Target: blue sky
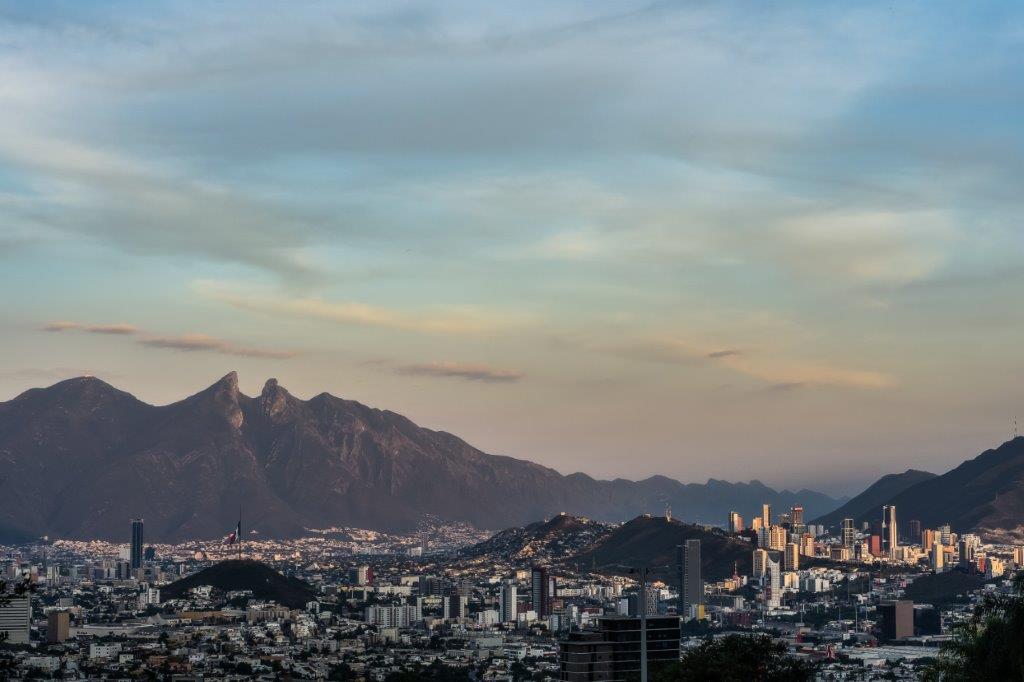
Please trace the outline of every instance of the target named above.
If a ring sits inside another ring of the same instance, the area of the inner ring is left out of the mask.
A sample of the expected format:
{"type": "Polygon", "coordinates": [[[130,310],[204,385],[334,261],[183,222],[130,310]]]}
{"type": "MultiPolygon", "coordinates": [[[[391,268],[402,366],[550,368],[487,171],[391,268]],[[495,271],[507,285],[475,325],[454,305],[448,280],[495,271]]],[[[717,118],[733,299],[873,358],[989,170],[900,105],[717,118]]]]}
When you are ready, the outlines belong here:
{"type": "Polygon", "coordinates": [[[1014,3],[532,3],[216,3],[4,2],[0,7],[0,278],[3,287],[0,398],[80,373],[94,373],[150,402],[170,402],[236,368],[250,393],[273,375],[300,397],[326,391],[401,412],[426,426],[453,431],[485,450],[600,476],[751,479],[848,493],[881,474],[912,467],[941,471],[1008,436],[1020,397],[1022,246],[1024,15],[1014,3]]]}

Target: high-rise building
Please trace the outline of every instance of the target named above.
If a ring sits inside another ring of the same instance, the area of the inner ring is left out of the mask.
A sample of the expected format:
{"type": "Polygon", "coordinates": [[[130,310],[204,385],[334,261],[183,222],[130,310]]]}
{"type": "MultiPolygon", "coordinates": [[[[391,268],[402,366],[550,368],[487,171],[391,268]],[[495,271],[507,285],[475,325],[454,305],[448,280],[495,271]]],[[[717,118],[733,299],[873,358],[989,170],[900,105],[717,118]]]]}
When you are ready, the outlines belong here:
{"type": "Polygon", "coordinates": [[[370,570],[369,566],[364,565],[360,566],[353,566],[348,569],[348,580],[350,585],[355,585],[360,586],[369,584],[370,580],[369,579],[370,570]]]}
{"type": "Polygon", "coordinates": [[[534,566],[531,572],[531,597],[532,607],[539,618],[543,618],[550,614],[551,600],[552,596],[551,581],[547,568],[542,566],[534,566]]]}
{"type": "Polygon", "coordinates": [[[70,613],[66,611],[53,610],[47,614],[47,643],[53,644],[64,642],[69,638],[70,626],[70,613]]]}
{"type": "Polygon", "coordinates": [[[798,537],[804,533],[806,528],[804,521],[804,508],[801,506],[792,506],[790,513],[790,529],[793,534],[798,537]]]}
{"type": "Polygon", "coordinates": [[[383,627],[408,627],[420,619],[420,613],[416,606],[410,605],[406,606],[371,606],[366,608],[364,617],[366,623],[383,627]]]}
{"type": "Polygon", "coordinates": [[[953,533],[949,524],[945,524],[940,526],[938,530],[938,534],[940,535],[941,541],[943,545],[951,545],[953,542],[952,537],[953,533]]]}
{"type": "Polygon", "coordinates": [[[869,537],[869,550],[870,554],[876,557],[882,557],[882,548],[881,535],[874,534],[869,537]]]}
{"type": "Polygon", "coordinates": [[[764,527],[763,520],[763,516],[757,516],[752,519],[751,530],[756,532],[760,532],[764,527]]]}
{"type": "Polygon", "coordinates": [[[6,635],[4,642],[10,644],[29,644],[30,638],[31,604],[30,596],[26,595],[11,597],[8,603],[0,606],[0,635],[6,635]]]}
{"type": "Polygon", "coordinates": [[[767,569],[767,565],[769,560],[769,554],[767,550],[759,548],[753,551],[752,564],[752,577],[756,580],[761,579],[767,569]]]}
{"type": "Polygon", "coordinates": [[[130,554],[130,565],[132,570],[141,568],[143,561],[143,519],[132,519],[132,528],[130,554]]]}
{"type": "Polygon", "coordinates": [[[768,553],[767,559],[761,580],[762,582],[765,605],[766,610],[777,609],[781,607],[782,586],[781,575],[781,567],[778,560],[778,555],[772,555],[775,553],[768,553]]]}
{"type": "Polygon", "coordinates": [[[920,520],[910,520],[908,523],[908,530],[907,539],[912,544],[921,544],[922,526],[920,520]]]}
{"type": "Polygon", "coordinates": [[[843,546],[852,548],[855,543],[855,530],[853,518],[844,518],[842,521],[842,529],[841,534],[843,546]]]}
{"type": "Polygon", "coordinates": [[[446,596],[443,601],[443,619],[454,619],[465,618],[467,613],[468,599],[464,596],[457,594],[446,596]]]}
{"type": "Polygon", "coordinates": [[[923,550],[927,552],[931,550],[932,547],[937,540],[937,534],[935,530],[929,529],[924,529],[921,533],[921,545],[923,550]]]}
{"type": "Polygon", "coordinates": [[[786,529],[781,526],[771,526],[768,531],[768,537],[767,548],[776,551],[783,551],[788,540],[788,535],[786,529]]]}
{"type": "MultiPolygon", "coordinates": [[[[598,631],[573,631],[560,644],[560,680],[571,682],[586,682],[633,679],[639,676],[641,656],[641,625],[640,618],[613,616],[600,618],[598,631]]],[[[676,617],[648,617],[646,623],[646,644],[648,665],[679,661],[680,623],[676,617]]]]}
{"type": "Polygon", "coordinates": [[[800,542],[800,551],[802,555],[809,557],[815,557],[816,553],[815,548],[815,539],[811,534],[807,533],[802,536],[800,542]]]}
{"type": "Polygon", "coordinates": [[[908,600],[897,601],[881,603],[878,607],[878,612],[880,617],[879,638],[880,642],[889,642],[908,638],[914,636],[914,613],[913,602],[908,600]]]}
{"type": "Polygon", "coordinates": [[[1013,562],[1017,568],[1024,568],[1024,546],[1018,546],[1013,548],[1013,562]]]}
{"type": "Polygon", "coordinates": [[[626,615],[633,616],[640,616],[642,607],[646,610],[646,616],[657,615],[658,607],[658,593],[653,587],[646,587],[642,599],[639,592],[628,595],[626,599],[626,615]]]}
{"type": "Polygon", "coordinates": [[[786,543],[783,555],[784,571],[797,571],[799,568],[799,549],[796,543],[786,543]]]}
{"type": "Polygon", "coordinates": [[[766,503],[762,505],[762,527],[766,528],[771,526],[771,505],[766,503]]]}
{"type": "Polygon", "coordinates": [[[945,547],[939,540],[933,543],[931,551],[931,567],[936,573],[945,571],[945,547]]]}
{"type": "Polygon", "coordinates": [[[730,511],[729,518],[728,529],[730,533],[740,533],[743,529],[743,520],[740,514],[735,511],[730,511]]]}
{"type": "Polygon", "coordinates": [[[684,549],[684,569],[680,602],[683,607],[681,613],[687,620],[692,612],[694,607],[702,603],[704,599],[704,584],[702,580],[701,563],[701,544],[699,539],[691,539],[686,541],[684,549]]]}
{"type": "Polygon", "coordinates": [[[959,562],[961,567],[973,571],[976,567],[977,553],[981,545],[980,538],[974,534],[965,534],[960,538],[959,545],[959,562]]]}
{"type": "Polygon", "coordinates": [[[500,617],[502,622],[516,622],[518,614],[517,595],[517,588],[514,579],[504,579],[501,589],[501,602],[500,617]]]}
{"type": "Polygon", "coordinates": [[[882,550],[885,557],[892,558],[896,558],[896,552],[898,545],[898,538],[896,516],[896,507],[893,505],[886,505],[882,507],[882,550]]]}

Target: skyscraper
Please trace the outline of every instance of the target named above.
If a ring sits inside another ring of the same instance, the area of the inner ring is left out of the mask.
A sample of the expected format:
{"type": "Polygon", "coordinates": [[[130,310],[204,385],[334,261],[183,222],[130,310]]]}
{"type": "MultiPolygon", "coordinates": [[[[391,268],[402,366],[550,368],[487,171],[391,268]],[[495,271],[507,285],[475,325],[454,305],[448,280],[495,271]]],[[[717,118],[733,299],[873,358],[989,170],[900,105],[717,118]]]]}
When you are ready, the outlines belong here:
{"type": "Polygon", "coordinates": [[[517,600],[517,589],[515,581],[511,579],[504,579],[501,589],[501,610],[500,617],[502,622],[516,622],[518,613],[517,600]]]}
{"type": "Polygon", "coordinates": [[[465,618],[467,613],[467,606],[468,600],[466,597],[456,594],[444,597],[443,602],[443,619],[454,619],[465,618]]]}
{"type": "Polygon", "coordinates": [[[534,566],[531,573],[531,595],[532,607],[539,618],[543,618],[550,614],[550,604],[551,596],[549,574],[546,567],[538,566],[534,566]]]}
{"type": "Polygon", "coordinates": [[[766,503],[762,505],[762,527],[767,528],[771,526],[771,505],[766,503]]]}
{"type": "Polygon", "coordinates": [[[920,520],[912,520],[908,522],[908,533],[907,538],[911,544],[921,544],[921,536],[922,526],[920,520]]]}
{"type": "Polygon", "coordinates": [[[132,519],[132,529],[130,553],[130,566],[132,570],[141,568],[143,560],[143,519],[132,519]]]}
{"type": "Polygon", "coordinates": [[[743,520],[739,513],[735,511],[731,511],[729,515],[729,521],[728,528],[730,533],[737,533],[743,530],[743,520]]]}
{"type": "Polygon", "coordinates": [[[801,506],[792,506],[790,514],[790,530],[794,535],[799,536],[803,534],[806,527],[804,521],[804,508],[801,506]]]}
{"type": "Polygon", "coordinates": [[[895,558],[898,545],[897,527],[896,518],[896,507],[892,505],[886,505],[882,507],[882,546],[883,554],[890,558],[895,558]]]}
{"type": "Polygon", "coordinates": [[[852,548],[855,542],[855,528],[853,519],[849,518],[844,518],[842,521],[842,543],[844,546],[852,548]]]}
{"type": "Polygon", "coordinates": [[[766,610],[778,609],[781,605],[782,588],[781,581],[781,568],[777,556],[772,553],[767,553],[767,557],[765,563],[764,572],[761,579],[766,610]]]}
{"type": "Polygon", "coordinates": [[[753,569],[752,574],[754,579],[759,579],[763,576],[767,569],[769,559],[770,559],[768,551],[760,548],[753,551],[752,564],[753,569]]]}
{"type": "Polygon", "coordinates": [[[785,571],[795,571],[799,570],[799,549],[796,543],[786,543],[783,555],[785,571]]]}
{"type": "Polygon", "coordinates": [[[691,539],[686,541],[684,551],[684,563],[683,590],[681,594],[681,602],[683,606],[682,614],[688,618],[694,606],[703,603],[704,589],[701,571],[701,540],[691,539]]]}
{"type": "Polygon", "coordinates": [[[945,571],[945,546],[938,541],[933,543],[931,551],[931,568],[937,573],[945,571]]]}

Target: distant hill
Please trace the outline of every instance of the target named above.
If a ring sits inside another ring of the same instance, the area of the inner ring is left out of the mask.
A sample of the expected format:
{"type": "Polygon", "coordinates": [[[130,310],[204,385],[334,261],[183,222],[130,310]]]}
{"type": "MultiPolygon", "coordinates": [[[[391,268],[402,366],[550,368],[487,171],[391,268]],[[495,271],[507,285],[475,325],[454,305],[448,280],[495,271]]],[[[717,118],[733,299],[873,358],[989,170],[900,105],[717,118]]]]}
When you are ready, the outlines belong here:
{"type": "Polygon", "coordinates": [[[246,530],[257,530],[263,538],[305,535],[307,528],[346,526],[401,532],[414,530],[424,514],[490,529],[518,526],[565,511],[613,523],[670,506],[679,518],[724,525],[730,509],[751,515],[764,501],[779,509],[802,503],[808,516],[824,514],[842,502],[813,491],[776,491],[758,482],[685,484],[659,475],[640,481],[594,479],[582,473],[567,475],[528,461],[483,453],[451,434],[420,427],[403,416],[322,393],[308,400],[297,399],[271,378],[257,397],[242,395],[233,371],[205,390],[170,405],[152,406],[93,377],[82,377],[26,392],[0,405],[0,530],[9,535],[127,540],[129,517],[144,517],[147,541],[167,542],[223,536],[234,524],[239,505],[244,503],[246,530]]]}
{"type": "Polygon", "coordinates": [[[916,603],[923,603],[930,604],[940,609],[952,603],[967,600],[967,595],[971,592],[979,589],[987,582],[984,577],[974,574],[968,574],[958,569],[954,569],[946,572],[923,576],[916,579],[908,585],[905,591],[905,597],[912,600],[916,603]]]}
{"type": "Polygon", "coordinates": [[[628,573],[627,567],[656,567],[650,575],[663,579],[674,579],[677,554],[676,546],[685,544],[685,540],[696,539],[701,540],[701,558],[702,578],[706,581],[715,581],[731,576],[737,564],[740,574],[751,575],[753,545],[718,529],[711,529],[654,516],[640,516],[618,527],[592,547],[568,560],[586,570],[592,568],[614,574],[628,573]]]}
{"type": "Polygon", "coordinates": [[[208,567],[197,573],[160,588],[162,601],[186,597],[191,589],[205,585],[209,585],[224,592],[244,590],[251,590],[254,598],[261,600],[271,600],[290,608],[301,608],[315,597],[314,589],[307,583],[296,578],[287,577],[265,564],[251,560],[226,560],[208,567]]]}
{"type": "Polygon", "coordinates": [[[899,474],[891,474],[884,476],[859,494],[837,509],[812,521],[816,524],[822,524],[827,527],[838,526],[844,518],[851,518],[857,521],[866,520],[877,520],[881,518],[881,507],[903,491],[919,483],[937,477],[933,473],[911,469],[899,474]]]}
{"type": "Polygon", "coordinates": [[[919,519],[925,527],[934,527],[947,522],[958,532],[974,530],[985,534],[990,531],[1012,531],[1019,537],[1024,537],[1024,437],[1019,437],[964,463],[943,475],[917,484],[892,497],[888,503],[896,505],[899,516],[904,519],[919,519]]]}
{"type": "Polygon", "coordinates": [[[556,562],[594,544],[612,532],[612,526],[585,518],[563,513],[555,516],[549,520],[504,530],[486,540],[461,550],[460,555],[466,557],[496,556],[506,560],[519,561],[556,562]]]}
{"type": "MultiPolygon", "coordinates": [[[[924,528],[934,528],[948,522],[956,532],[972,531],[1003,542],[1018,542],[1024,539],[1024,437],[1018,437],[980,455],[939,476],[931,476],[921,472],[903,473],[889,495],[868,494],[886,479],[880,481],[849,503],[866,502],[854,510],[858,512],[853,518],[858,522],[879,520],[882,504],[896,505],[898,523],[904,524],[911,520],[919,520],[924,528]],[[904,487],[911,473],[922,479],[904,487]]],[[[841,517],[842,508],[820,518],[834,520],[841,517]]]]}

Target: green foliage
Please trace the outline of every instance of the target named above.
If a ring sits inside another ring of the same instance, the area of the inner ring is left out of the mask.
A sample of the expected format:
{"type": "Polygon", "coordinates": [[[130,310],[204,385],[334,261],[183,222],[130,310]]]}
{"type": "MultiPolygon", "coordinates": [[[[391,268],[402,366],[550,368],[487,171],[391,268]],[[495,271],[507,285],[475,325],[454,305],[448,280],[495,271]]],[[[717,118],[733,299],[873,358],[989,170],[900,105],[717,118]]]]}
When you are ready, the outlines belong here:
{"type": "Polygon", "coordinates": [[[732,682],[738,680],[753,682],[808,682],[813,679],[814,666],[790,656],[785,643],[778,642],[766,635],[743,635],[733,634],[717,639],[707,639],[697,647],[686,652],[679,663],[670,664],[651,671],[650,679],[654,682],[732,682]]]}
{"type": "Polygon", "coordinates": [[[976,609],[971,619],[954,630],[952,641],[941,648],[940,657],[926,673],[925,679],[937,682],[967,682],[997,680],[1004,682],[1024,682],[1024,572],[1020,572],[1014,580],[1014,593],[1010,595],[986,595],[976,609]]]}
{"type": "Polygon", "coordinates": [[[392,673],[385,678],[387,682],[420,682],[425,680],[435,682],[469,682],[471,678],[467,669],[447,666],[436,660],[429,666],[392,673]]]}

